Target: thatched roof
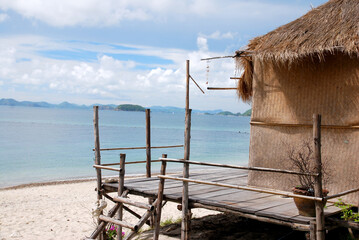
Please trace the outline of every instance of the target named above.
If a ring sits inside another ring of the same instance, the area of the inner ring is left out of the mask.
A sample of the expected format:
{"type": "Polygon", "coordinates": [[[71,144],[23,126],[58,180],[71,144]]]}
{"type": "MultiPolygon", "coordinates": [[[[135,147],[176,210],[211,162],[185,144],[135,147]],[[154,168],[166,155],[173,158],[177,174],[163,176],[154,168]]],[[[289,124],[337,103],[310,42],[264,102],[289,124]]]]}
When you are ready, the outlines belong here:
{"type": "MultiPolygon", "coordinates": [[[[294,62],[303,57],[310,56],[322,58],[325,53],[329,53],[342,52],[354,57],[359,57],[359,0],[331,0],[326,3],[310,11],[303,16],[264,35],[255,38],[250,41],[246,50],[258,59],[267,60],[272,60],[278,62],[294,62]]],[[[243,95],[240,90],[242,83],[238,83],[238,95],[244,100],[248,100],[248,93],[243,95]]]]}

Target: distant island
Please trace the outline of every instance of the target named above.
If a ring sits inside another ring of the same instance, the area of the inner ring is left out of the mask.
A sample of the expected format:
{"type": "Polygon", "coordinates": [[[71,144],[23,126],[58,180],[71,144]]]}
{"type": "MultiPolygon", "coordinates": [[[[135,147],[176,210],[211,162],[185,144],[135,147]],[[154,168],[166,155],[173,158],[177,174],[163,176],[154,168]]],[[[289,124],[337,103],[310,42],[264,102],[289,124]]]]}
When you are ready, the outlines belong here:
{"type": "Polygon", "coordinates": [[[227,111],[220,112],[215,115],[233,116],[251,116],[251,113],[252,109],[250,109],[245,112],[243,113],[234,113],[227,111]]]}
{"type": "Polygon", "coordinates": [[[145,108],[139,105],[125,104],[121,105],[120,105],[115,108],[115,110],[120,111],[132,111],[141,112],[145,112],[145,108]]]}
{"type": "MultiPolygon", "coordinates": [[[[13,99],[6,99],[2,98],[4,99],[0,99],[0,105],[12,106],[35,107],[49,108],[70,109],[90,109],[94,106],[99,106],[100,111],[101,110],[128,111],[141,112],[145,112],[145,108],[139,105],[129,104],[120,104],[122,105],[109,104],[105,105],[101,104],[95,104],[87,106],[88,105],[79,105],[67,102],[63,102],[59,104],[51,104],[43,101],[41,102],[22,101],[18,101],[13,99]]],[[[251,116],[251,109],[250,109],[243,113],[233,113],[228,111],[224,111],[220,109],[215,110],[194,110],[191,112],[198,114],[212,115],[235,116],[251,116]]],[[[186,109],[182,108],[169,106],[162,107],[164,106],[150,106],[151,112],[179,113],[184,113],[186,109]]]]}

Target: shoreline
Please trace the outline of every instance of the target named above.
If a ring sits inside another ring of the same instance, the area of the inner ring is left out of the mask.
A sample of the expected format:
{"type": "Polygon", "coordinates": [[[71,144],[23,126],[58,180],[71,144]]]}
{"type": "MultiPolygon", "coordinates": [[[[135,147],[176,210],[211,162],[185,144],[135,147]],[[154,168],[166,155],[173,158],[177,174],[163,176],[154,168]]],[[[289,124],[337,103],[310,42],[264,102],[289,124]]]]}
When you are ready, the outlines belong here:
{"type": "MultiPolygon", "coordinates": [[[[96,177],[94,176],[92,177],[81,177],[75,178],[77,177],[66,179],[54,180],[39,182],[34,182],[19,184],[11,186],[8,186],[0,187],[0,192],[2,191],[11,190],[22,189],[32,187],[46,186],[57,185],[65,184],[80,183],[85,182],[96,181],[96,177]]],[[[135,174],[129,174],[125,176],[125,179],[138,178],[147,176],[144,174],[139,174],[133,173],[135,174]]],[[[200,168],[194,168],[192,172],[193,173],[200,171],[206,170],[207,171],[212,169],[211,167],[203,168],[198,167],[200,168]]],[[[114,175],[110,176],[103,176],[102,179],[104,182],[106,179],[117,178],[119,177],[115,175],[114,175]]],[[[176,170],[168,173],[166,174],[178,174],[182,173],[182,170],[176,170]]],[[[152,173],[152,176],[155,176],[161,174],[159,173],[152,173]]]]}
{"type": "MultiPolygon", "coordinates": [[[[43,183],[35,183],[25,184],[0,190],[0,240],[11,239],[17,240],[48,239],[82,239],[87,236],[90,236],[96,227],[95,221],[91,213],[97,200],[97,195],[95,189],[97,184],[95,178],[83,179],[60,181],[55,181],[43,183]]],[[[175,221],[181,218],[181,212],[177,210],[177,203],[169,202],[164,206],[162,221],[175,221]]],[[[216,213],[214,211],[203,209],[194,209],[193,212],[194,217],[200,217],[216,213]]],[[[139,202],[147,202],[148,200],[140,196],[132,195],[128,195],[131,200],[139,202]]],[[[124,215],[128,222],[136,222],[139,220],[127,212],[124,215]]],[[[112,208],[113,204],[111,201],[105,200],[108,205],[106,211],[112,208]]],[[[163,235],[160,239],[174,239],[163,235]]],[[[145,210],[139,209],[138,214],[142,215],[145,210]]],[[[110,195],[115,195],[115,192],[110,195]]]]}
{"type": "MultiPolygon", "coordinates": [[[[40,182],[36,182],[20,184],[12,186],[10,186],[0,187],[0,191],[11,190],[22,189],[32,187],[47,186],[56,185],[67,184],[78,183],[96,181],[96,177],[81,177],[77,178],[73,178],[60,180],[56,180],[40,182]]],[[[127,179],[141,177],[146,176],[143,174],[132,174],[134,175],[128,174],[130,175],[126,176],[127,179]]],[[[103,182],[105,179],[114,178],[119,178],[116,176],[107,176],[102,178],[103,182]]]]}

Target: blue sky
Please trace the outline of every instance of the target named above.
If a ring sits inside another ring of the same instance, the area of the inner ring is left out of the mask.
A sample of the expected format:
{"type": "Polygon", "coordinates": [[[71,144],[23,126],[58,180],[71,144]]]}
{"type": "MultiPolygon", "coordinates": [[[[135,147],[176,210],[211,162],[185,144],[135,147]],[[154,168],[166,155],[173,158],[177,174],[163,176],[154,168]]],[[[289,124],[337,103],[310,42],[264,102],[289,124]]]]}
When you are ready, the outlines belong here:
{"type": "MultiPolygon", "coordinates": [[[[184,107],[185,90],[185,59],[191,60],[191,74],[203,89],[209,86],[230,87],[235,86],[235,81],[229,78],[239,74],[232,59],[214,60],[210,62],[200,61],[203,57],[230,55],[236,50],[245,46],[251,38],[268,32],[303,15],[311,9],[325,3],[325,0],[185,0],[181,1],[169,0],[130,0],[0,0],[0,98],[14,98],[18,100],[45,101],[56,103],[67,101],[80,104],[105,103],[117,104],[128,103],[139,104],[147,107],[155,105],[184,107]]],[[[243,112],[251,106],[238,100],[234,91],[207,91],[204,95],[191,84],[190,107],[194,109],[222,109],[237,112],[243,112]]]]}

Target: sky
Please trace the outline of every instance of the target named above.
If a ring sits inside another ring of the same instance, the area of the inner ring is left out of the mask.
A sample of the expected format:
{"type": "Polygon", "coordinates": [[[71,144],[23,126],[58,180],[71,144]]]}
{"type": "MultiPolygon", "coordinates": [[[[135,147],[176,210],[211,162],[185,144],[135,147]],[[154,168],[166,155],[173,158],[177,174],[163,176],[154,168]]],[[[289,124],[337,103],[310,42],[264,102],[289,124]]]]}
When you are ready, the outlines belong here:
{"type": "Polygon", "coordinates": [[[186,60],[190,60],[190,74],[204,91],[204,95],[191,81],[190,88],[190,108],[205,110],[221,109],[236,112],[243,112],[251,107],[249,103],[244,103],[238,99],[234,90],[222,91],[208,91],[206,87],[235,87],[237,81],[229,78],[241,75],[232,58],[207,61],[201,61],[202,58],[233,55],[236,50],[245,48],[250,39],[266,33],[303,15],[313,8],[323,4],[327,0],[144,0],[0,0],[0,98],[13,98],[20,101],[46,101],[52,103],[60,103],[64,101],[79,104],[138,104],[146,107],[155,106],[168,106],[185,107],[185,90],[186,60]]]}

